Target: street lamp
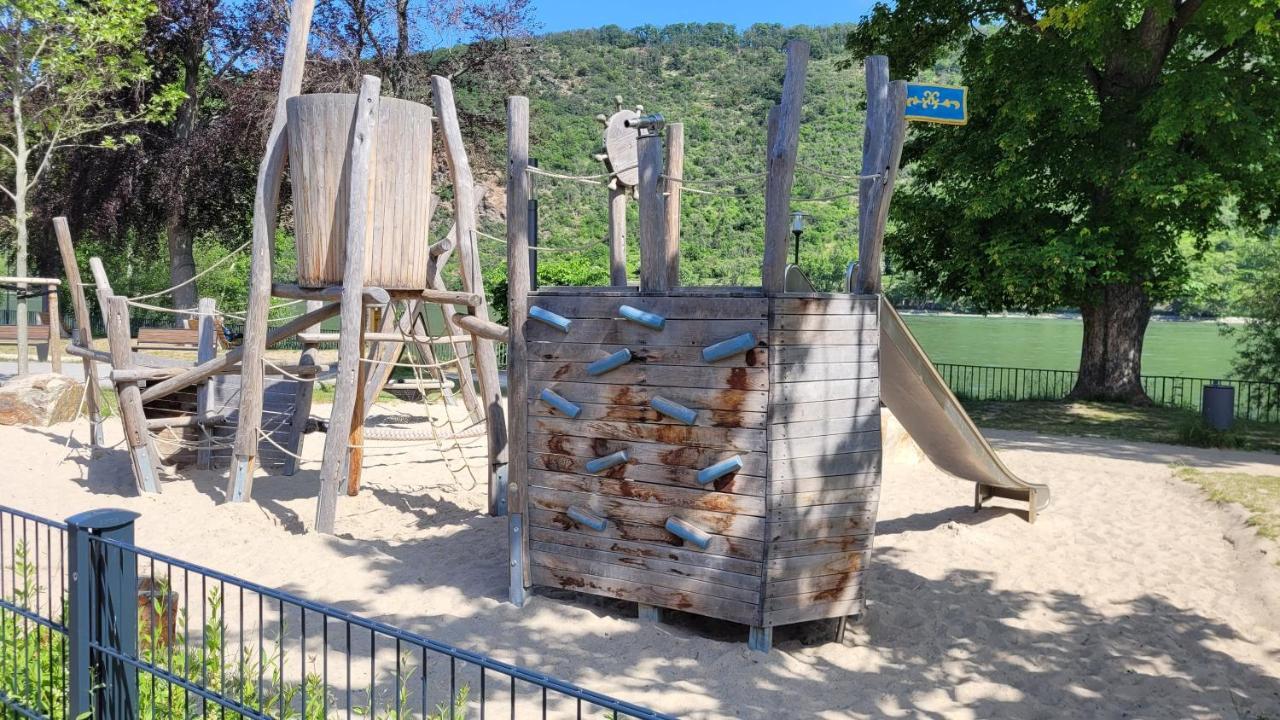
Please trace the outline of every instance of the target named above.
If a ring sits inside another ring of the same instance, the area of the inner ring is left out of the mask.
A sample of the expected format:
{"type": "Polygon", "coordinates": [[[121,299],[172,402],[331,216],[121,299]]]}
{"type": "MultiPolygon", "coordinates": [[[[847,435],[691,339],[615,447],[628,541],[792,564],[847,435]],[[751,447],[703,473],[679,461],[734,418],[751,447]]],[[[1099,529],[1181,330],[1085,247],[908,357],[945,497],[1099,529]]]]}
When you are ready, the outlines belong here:
{"type": "Polygon", "coordinates": [[[794,263],[798,268],[800,260],[800,240],[801,236],[804,231],[804,220],[805,214],[798,210],[792,212],[792,217],[791,230],[794,236],[795,241],[794,248],[794,263]]]}

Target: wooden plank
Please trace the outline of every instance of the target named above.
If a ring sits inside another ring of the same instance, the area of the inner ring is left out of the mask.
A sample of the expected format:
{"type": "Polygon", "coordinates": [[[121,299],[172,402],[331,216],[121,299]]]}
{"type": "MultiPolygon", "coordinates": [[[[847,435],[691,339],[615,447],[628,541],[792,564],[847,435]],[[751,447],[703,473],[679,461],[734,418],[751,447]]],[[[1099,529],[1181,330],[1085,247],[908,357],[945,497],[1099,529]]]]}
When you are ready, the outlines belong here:
{"type": "Polygon", "coordinates": [[[624,498],[593,496],[589,494],[538,487],[530,487],[529,491],[530,505],[547,511],[564,512],[571,505],[579,506],[609,520],[637,524],[648,524],[661,528],[669,517],[678,517],[712,534],[758,541],[764,536],[765,521],[761,518],[718,512],[671,508],[624,498]]]}
{"type": "MultiPolygon", "coordinates": [[[[681,563],[650,557],[604,551],[571,545],[566,545],[549,542],[534,541],[530,549],[548,555],[574,558],[605,564],[636,568],[666,575],[702,581],[740,590],[750,590],[758,595],[762,581],[758,571],[752,574],[730,572],[708,567],[701,563],[681,563]]],[[[706,593],[719,596],[714,591],[706,593]]],[[[693,559],[705,559],[705,555],[693,559]]],[[[667,585],[660,581],[658,585],[667,585]]]]}
{"type": "Polygon", "coordinates": [[[864,608],[863,598],[858,598],[831,603],[815,604],[793,609],[766,611],[764,615],[764,621],[767,625],[774,626],[791,624],[813,620],[842,617],[860,614],[864,608]]]}
{"type": "Polygon", "coordinates": [[[833,314],[816,315],[800,315],[774,314],[770,321],[770,328],[774,331],[857,331],[861,332],[878,331],[878,316],[870,314],[837,315],[833,314]]]}
{"type": "Polygon", "coordinates": [[[628,281],[627,270],[627,204],[628,192],[625,186],[619,185],[609,189],[608,212],[610,260],[610,282],[612,286],[625,287],[628,281]]]}
{"type": "Polygon", "coordinates": [[[866,512],[860,515],[837,518],[824,518],[800,520],[788,522],[772,522],[768,524],[768,537],[769,542],[866,534],[873,532],[875,520],[875,506],[871,504],[866,512]]]}
{"type": "Polygon", "coordinates": [[[771,366],[769,370],[769,381],[774,382],[818,381],[833,382],[880,377],[879,362],[851,362],[849,363],[780,364],[771,366]]]}
{"type": "Polygon", "coordinates": [[[843,587],[831,589],[822,589],[805,593],[775,596],[770,594],[765,603],[765,611],[784,611],[810,607],[816,604],[838,603],[845,601],[855,600],[862,597],[863,587],[860,575],[846,576],[847,582],[843,587]]]}
{"type": "Polygon", "coordinates": [[[805,40],[790,40],[786,47],[786,65],[781,98],[776,111],[776,132],[770,133],[766,170],[765,207],[765,244],[762,277],[762,285],[767,292],[779,292],[783,290],[788,247],[790,241],[789,224],[791,209],[791,196],[803,108],[804,87],[810,48],[805,40]]]}
{"type": "Polygon", "coordinates": [[[763,497],[719,492],[699,487],[694,488],[655,483],[535,470],[529,470],[529,485],[558,490],[597,494],[603,496],[620,497],[662,506],[730,513],[763,517],[765,513],[765,501],[763,497]]]}
{"type": "MultiPolygon", "coordinates": [[[[326,534],[334,533],[337,497],[342,485],[343,469],[350,471],[360,459],[359,455],[350,464],[352,432],[357,406],[363,352],[364,310],[362,297],[365,275],[365,245],[371,156],[376,137],[381,80],[366,74],[362,78],[356,106],[351,144],[348,150],[348,201],[343,278],[344,290],[340,314],[339,359],[329,429],[326,435],[321,468],[319,494],[315,519],[315,531],[326,534]]],[[[251,486],[247,478],[242,496],[235,499],[247,500],[251,486]]],[[[234,486],[228,494],[235,497],[234,486]]]]}
{"type": "Polygon", "coordinates": [[[534,549],[531,553],[531,563],[550,570],[581,573],[644,584],[750,604],[758,602],[760,580],[756,578],[754,587],[744,588],[714,583],[693,576],[653,570],[592,559],[534,549]]]}
{"type": "Polygon", "coordinates": [[[708,581],[745,586],[749,583],[758,586],[761,581],[761,566],[759,562],[721,555],[713,555],[696,549],[690,550],[668,544],[616,539],[591,532],[572,532],[535,526],[530,528],[529,535],[532,542],[559,548],[561,552],[568,552],[567,547],[598,553],[614,558],[616,563],[671,568],[670,572],[705,573],[708,581]]]}
{"type": "Polygon", "coordinates": [[[867,94],[867,106],[862,161],[862,175],[879,174],[878,178],[861,181],[859,188],[859,265],[853,288],[858,294],[874,294],[880,292],[883,238],[901,156],[906,124],[904,113],[906,94],[906,83],[902,81],[890,82],[888,57],[878,55],[867,58],[864,65],[867,94]]]}
{"type": "Polygon", "coordinates": [[[662,157],[662,137],[653,131],[641,131],[637,140],[637,156],[639,179],[637,188],[640,253],[640,287],[643,292],[665,292],[669,287],[668,268],[678,250],[666,233],[666,201],[661,191],[662,157]]]}
{"type": "MultiPolygon", "coordinates": [[[[706,320],[713,319],[762,320],[768,318],[768,300],[762,297],[733,298],[729,297],[681,297],[668,295],[635,297],[627,296],[603,296],[592,294],[575,296],[557,296],[535,297],[533,304],[571,319],[615,319],[620,317],[619,310],[621,305],[629,305],[661,316],[669,320],[706,320]]],[[[727,335],[711,341],[708,344],[733,336],[727,335]]]]}
{"type": "Polygon", "coordinates": [[[840,293],[838,294],[816,294],[803,296],[775,295],[770,300],[771,309],[775,314],[788,315],[865,315],[878,316],[878,301],[876,295],[853,295],[840,293]]]}
{"type": "Polygon", "coordinates": [[[683,178],[684,168],[684,123],[672,122],[666,126],[665,178],[662,184],[665,194],[665,238],[671,249],[668,260],[668,287],[677,287],[680,283],[680,254],[679,250],[681,234],[681,181],[671,181],[671,178],[683,178]]]}
{"type": "MultiPolygon", "coordinates": [[[[687,366],[708,367],[708,363],[701,357],[702,347],[630,347],[619,344],[532,342],[527,344],[529,360],[548,362],[591,362],[602,358],[622,349],[629,349],[632,354],[631,364],[644,365],[687,366]]],[[[716,368],[745,367],[764,367],[768,365],[769,349],[757,346],[741,354],[722,359],[710,365],[716,368]]]]}
{"type": "Polygon", "coordinates": [[[833,598],[851,586],[859,586],[867,579],[864,571],[813,576],[806,576],[770,583],[766,591],[768,598],[792,596],[807,596],[806,604],[812,604],[818,599],[815,594],[824,593],[833,598]]]}
{"type": "Polygon", "coordinates": [[[771,503],[768,516],[770,521],[787,522],[859,516],[865,516],[868,512],[872,512],[879,499],[879,486],[871,486],[850,491],[852,495],[847,502],[802,506],[780,507],[771,503]]]}
{"type": "MultiPolygon", "coordinates": [[[[696,472],[688,468],[636,463],[632,462],[610,468],[593,476],[610,478],[616,480],[625,480],[699,489],[704,492],[711,491],[741,495],[765,496],[765,481],[763,477],[751,476],[740,473],[730,474],[712,483],[708,489],[696,483],[696,472]]],[[[531,453],[529,457],[529,467],[534,470],[544,470],[560,473],[581,474],[585,473],[582,458],[562,454],[531,453]]]]}
{"type": "Polygon", "coordinates": [[[771,507],[774,512],[789,508],[803,508],[861,501],[869,495],[878,496],[878,485],[872,472],[862,476],[870,478],[865,485],[858,487],[828,488],[810,491],[772,494],[770,500],[771,507]]]}
{"type": "Polygon", "coordinates": [[[770,544],[770,560],[774,559],[808,555],[819,555],[868,549],[872,546],[873,536],[869,533],[832,537],[806,539],[774,542],[770,544]]]}
{"type": "MultiPolygon", "coordinates": [[[[766,320],[668,320],[663,330],[655,330],[624,319],[588,319],[575,319],[567,333],[540,322],[526,321],[526,335],[533,342],[558,342],[619,344],[628,347],[705,347],[721,340],[745,333],[754,333],[761,347],[767,344],[768,338],[766,320]]],[[[829,336],[840,333],[824,333],[829,336]]]]}
{"type": "Polygon", "coordinates": [[[766,390],[769,382],[769,372],[766,368],[670,366],[628,363],[601,375],[592,375],[587,372],[588,362],[530,362],[529,367],[529,376],[532,380],[611,384],[623,384],[658,388],[673,387],[750,390],[766,390]]]}
{"type": "MultiPolygon", "coordinates": [[[[604,531],[592,534],[601,539],[612,539],[651,544],[657,548],[668,549],[673,548],[704,555],[738,559],[758,563],[762,558],[763,541],[712,534],[710,546],[705,550],[684,546],[683,542],[660,525],[633,522],[627,519],[611,519],[604,531]]],[[[531,526],[567,532],[583,532],[563,511],[546,510],[531,503],[528,509],[528,520],[531,526]]]]}
{"type": "MultiPolygon", "coordinates": [[[[771,558],[766,565],[770,596],[787,593],[781,589],[774,590],[783,583],[800,578],[812,578],[836,575],[850,575],[865,570],[870,557],[869,551],[864,550],[771,558]]],[[[804,591],[797,589],[796,593],[804,591]]]]}
{"type": "MultiPolygon", "coordinates": [[[[530,381],[530,398],[536,398],[544,388],[553,390],[576,404],[587,403],[639,406],[648,406],[651,399],[656,395],[702,412],[706,409],[765,413],[768,397],[766,392],[727,389],[721,390],[690,388],[641,388],[628,385],[530,381]]],[[[699,417],[699,423],[704,421],[699,417]]]]}
{"type": "Polygon", "coordinates": [[[758,613],[756,605],[622,580],[550,569],[534,564],[532,575],[533,584],[572,590],[690,612],[710,617],[746,624],[755,623],[758,613]]]}
{"type": "MultiPolygon", "coordinates": [[[[449,166],[454,195],[454,217],[457,228],[458,250],[462,272],[462,290],[485,297],[476,235],[477,214],[473,176],[465,148],[454,102],[451,82],[443,76],[433,75],[431,79],[434,105],[449,166]]],[[[493,340],[472,330],[476,371],[480,386],[480,398],[485,410],[489,459],[487,476],[489,488],[488,509],[490,515],[499,515],[506,503],[506,488],[499,483],[497,473],[498,467],[508,460],[507,429],[493,340]]],[[[488,307],[483,303],[472,309],[474,319],[480,323],[489,323],[488,307]]]]}
{"type": "MultiPolygon", "coordinates": [[[[577,417],[578,421],[604,420],[625,423],[654,423],[666,426],[686,426],[682,423],[660,413],[648,406],[624,406],[608,404],[586,403],[576,403],[581,409],[581,414],[577,417]]],[[[746,428],[761,429],[765,427],[765,413],[715,410],[699,410],[699,427],[726,428],[746,428]]],[[[526,402],[530,416],[561,418],[565,417],[540,400],[531,396],[526,402]]]]}
{"type": "Polygon", "coordinates": [[[879,340],[878,330],[779,330],[771,332],[768,343],[773,346],[849,346],[876,345],[879,340]]]}
{"type": "Polygon", "coordinates": [[[878,378],[865,378],[867,379],[832,382],[823,381],[805,382],[780,382],[771,384],[771,401],[776,404],[785,404],[823,402],[835,400],[865,398],[879,398],[880,382],[878,378]]]}
{"type": "MultiPolygon", "coordinates": [[[[528,437],[531,452],[574,456],[583,461],[610,454],[622,450],[628,450],[633,463],[670,466],[698,470],[737,454],[743,462],[743,467],[738,474],[765,477],[768,458],[763,452],[748,453],[659,443],[630,443],[623,441],[586,438],[552,434],[546,435],[531,432],[528,437]]],[[[804,463],[809,459],[799,459],[791,462],[804,463]]]]}
{"type": "MultiPolygon", "coordinates": [[[[116,385],[116,389],[121,416],[130,450],[137,484],[140,492],[157,493],[161,492],[156,465],[159,456],[154,452],[146,426],[146,419],[138,385],[134,383],[121,383],[116,385]]],[[[128,348],[129,324],[129,312],[126,298],[110,295],[109,290],[100,293],[99,301],[102,306],[112,360],[112,367],[127,370],[132,366],[131,354],[128,348]]]]}
{"type": "Polygon", "coordinates": [[[832,434],[832,435],[769,440],[769,454],[772,461],[777,462],[795,458],[822,457],[880,449],[880,430],[876,429],[862,432],[832,434]]]}
{"type": "Polygon", "coordinates": [[[873,426],[878,424],[880,397],[872,395],[867,397],[792,404],[778,402],[772,407],[771,421],[775,427],[806,422],[822,422],[865,417],[869,415],[876,417],[873,426]]]}
{"type": "Polygon", "coordinates": [[[530,433],[565,435],[588,438],[698,446],[723,450],[758,451],[765,446],[765,434],[763,430],[687,426],[682,424],[664,424],[630,423],[588,420],[545,417],[535,416],[529,423],[530,433]]]}
{"type": "Polygon", "coordinates": [[[802,478],[856,475],[867,473],[875,473],[880,471],[881,455],[879,448],[867,451],[835,455],[777,460],[770,463],[771,481],[785,487],[785,483],[802,478]]]}
{"type": "Polygon", "coordinates": [[[880,426],[878,411],[878,401],[874,398],[864,398],[851,401],[859,406],[853,411],[862,410],[865,414],[851,417],[801,421],[792,423],[778,422],[773,425],[770,437],[775,440],[812,437],[824,435],[836,435],[878,430],[880,426]]]}
{"type": "Polygon", "coordinates": [[[800,345],[778,346],[771,348],[770,355],[773,364],[804,364],[862,362],[879,362],[879,348],[878,344],[820,346],[816,345],[800,345]]]}

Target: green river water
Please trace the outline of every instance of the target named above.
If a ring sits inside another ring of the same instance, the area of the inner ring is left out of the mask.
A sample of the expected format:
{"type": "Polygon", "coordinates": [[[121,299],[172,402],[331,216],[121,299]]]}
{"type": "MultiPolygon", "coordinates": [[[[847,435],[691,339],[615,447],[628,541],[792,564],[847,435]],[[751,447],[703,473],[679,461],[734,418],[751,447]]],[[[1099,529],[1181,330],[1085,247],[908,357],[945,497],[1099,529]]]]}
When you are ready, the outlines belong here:
{"type": "MultiPolygon", "coordinates": [[[[1081,320],[1049,317],[1001,317],[926,315],[903,315],[906,323],[934,362],[994,366],[1073,370],[1078,368],[1082,328],[1081,320]]],[[[1213,322],[1181,322],[1152,320],[1145,336],[1142,371],[1146,375],[1167,375],[1208,378],[1231,378],[1231,362],[1234,356],[1234,340],[1219,333],[1218,325],[1213,322]]]]}

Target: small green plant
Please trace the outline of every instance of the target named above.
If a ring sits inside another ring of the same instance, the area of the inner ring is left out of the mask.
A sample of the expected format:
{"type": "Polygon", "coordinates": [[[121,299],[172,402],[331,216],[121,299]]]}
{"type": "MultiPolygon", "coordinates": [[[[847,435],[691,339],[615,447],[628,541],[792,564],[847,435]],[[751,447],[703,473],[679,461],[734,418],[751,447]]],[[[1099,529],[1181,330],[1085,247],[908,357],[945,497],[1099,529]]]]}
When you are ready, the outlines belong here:
{"type": "Polygon", "coordinates": [[[1239,449],[1247,446],[1247,438],[1234,429],[1225,430],[1218,430],[1212,427],[1200,415],[1192,415],[1185,418],[1176,429],[1179,444],[1201,447],[1239,449]]]}

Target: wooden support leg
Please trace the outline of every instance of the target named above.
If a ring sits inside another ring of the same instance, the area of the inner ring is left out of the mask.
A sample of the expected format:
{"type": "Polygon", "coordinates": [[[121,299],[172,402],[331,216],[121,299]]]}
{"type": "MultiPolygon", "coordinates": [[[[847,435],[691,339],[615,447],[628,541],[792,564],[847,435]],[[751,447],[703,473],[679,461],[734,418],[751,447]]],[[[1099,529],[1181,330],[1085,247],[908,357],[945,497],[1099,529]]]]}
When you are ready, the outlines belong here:
{"type": "Polygon", "coordinates": [[[516,511],[508,515],[510,537],[508,538],[510,562],[509,595],[510,602],[517,607],[523,607],[526,601],[526,592],[527,584],[525,580],[524,533],[523,514],[516,508],[508,508],[516,511]]]}
{"type": "Polygon", "coordinates": [[[58,287],[50,284],[47,297],[48,303],[47,323],[49,330],[49,341],[48,348],[53,373],[62,374],[62,351],[61,322],[58,293],[58,287]]]}
{"type": "Polygon", "coordinates": [[[637,603],[638,614],[638,618],[641,622],[650,623],[660,623],[662,620],[662,608],[641,603],[637,603]]]}
{"type": "Polygon", "coordinates": [[[363,465],[364,421],[366,416],[365,387],[368,377],[368,364],[363,361],[365,344],[364,333],[370,322],[369,311],[365,310],[360,323],[360,339],[357,378],[355,390],[356,394],[349,436],[350,451],[347,456],[347,486],[346,491],[349,496],[357,496],[359,492],[363,465]]]}
{"type": "Polygon", "coordinates": [[[749,632],[748,645],[751,650],[766,653],[770,652],[772,645],[772,637],[773,627],[750,626],[749,632]]]}

